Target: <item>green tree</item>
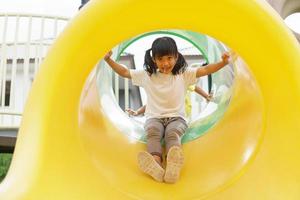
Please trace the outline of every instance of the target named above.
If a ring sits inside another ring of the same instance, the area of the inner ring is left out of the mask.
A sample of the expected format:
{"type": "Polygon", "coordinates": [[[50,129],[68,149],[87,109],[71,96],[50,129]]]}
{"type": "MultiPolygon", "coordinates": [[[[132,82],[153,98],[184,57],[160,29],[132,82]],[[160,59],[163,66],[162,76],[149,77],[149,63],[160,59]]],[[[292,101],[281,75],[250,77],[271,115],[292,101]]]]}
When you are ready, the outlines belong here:
{"type": "Polygon", "coordinates": [[[12,157],[12,154],[0,153],[0,183],[3,180],[6,175],[10,165],[12,157]]]}

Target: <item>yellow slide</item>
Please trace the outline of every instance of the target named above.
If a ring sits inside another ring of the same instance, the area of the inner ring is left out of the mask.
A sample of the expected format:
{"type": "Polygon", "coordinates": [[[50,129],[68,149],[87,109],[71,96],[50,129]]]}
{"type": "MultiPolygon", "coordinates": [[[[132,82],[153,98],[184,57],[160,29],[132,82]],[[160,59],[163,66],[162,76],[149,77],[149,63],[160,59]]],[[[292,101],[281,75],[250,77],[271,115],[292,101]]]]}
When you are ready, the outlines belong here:
{"type": "Polygon", "coordinates": [[[92,0],[71,22],[50,50],[33,85],[20,129],[13,160],[8,175],[0,186],[0,200],[24,199],[29,200],[54,200],[143,199],[154,200],[165,199],[261,200],[300,200],[300,49],[295,38],[275,12],[262,0],[223,0],[219,1],[193,0],[182,1],[164,0],[143,1],[139,0],[92,0]],[[239,55],[235,61],[235,73],[234,92],[229,106],[223,118],[205,136],[183,145],[185,156],[185,164],[179,181],[175,184],[157,183],[139,171],[136,161],[136,154],[145,148],[144,144],[129,139],[119,132],[118,127],[114,127],[111,121],[103,114],[94,76],[86,80],[93,67],[102,56],[111,48],[124,40],[149,31],[174,28],[188,30],[209,35],[225,43],[239,55]]]}

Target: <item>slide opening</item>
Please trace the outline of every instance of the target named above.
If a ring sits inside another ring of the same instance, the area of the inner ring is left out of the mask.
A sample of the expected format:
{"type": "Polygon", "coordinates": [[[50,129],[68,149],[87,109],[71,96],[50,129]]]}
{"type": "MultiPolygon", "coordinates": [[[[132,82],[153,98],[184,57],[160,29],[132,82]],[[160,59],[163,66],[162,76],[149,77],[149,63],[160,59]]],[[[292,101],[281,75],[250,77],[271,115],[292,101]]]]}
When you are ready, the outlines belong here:
{"type": "MultiPolygon", "coordinates": [[[[143,127],[145,120],[144,116],[131,117],[124,110],[128,108],[137,109],[141,106],[146,104],[146,94],[142,89],[132,85],[131,80],[127,81],[122,78],[117,77],[106,64],[105,62],[101,61],[97,70],[97,84],[100,102],[102,110],[108,118],[122,133],[126,135],[132,140],[136,140],[141,142],[145,142],[145,133],[143,127]],[[127,87],[129,90],[128,97],[130,102],[124,103],[126,96],[125,91],[127,87]],[[133,102],[138,98],[139,103],[133,102]]],[[[167,36],[174,38],[177,43],[179,51],[185,55],[190,67],[200,66],[206,63],[213,63],[220,60],[222,52],[230,50],[224,44],[206,35],[184,30],[161,30],[142,34],[128,40],[114,47],[114,57],[118,62],[122,62],[122,58],[127,56],[127,60],[123,61],[126,65],[130,62],[129,57],[135,59],[131,64],[131,68],[139,69],[143,69],[144,54],[147,49],[151,47],[152,42],[156,37],[167,36]]],[[[210,76],[200,78],[196,85],[202,88],[208,93],[212,93],[214,97],[211,102],[206,102],[206,100],[193,92],[188,93],[186,97],[187,101],[191,102],[190,114],[187,118],[189,126],[187,132],[183,138],[183,143],[196,139],[206,133],[222,118],[228,106],[233,92],[234,74],[234,65],[230,64],[229,66],[210,76]]]]}

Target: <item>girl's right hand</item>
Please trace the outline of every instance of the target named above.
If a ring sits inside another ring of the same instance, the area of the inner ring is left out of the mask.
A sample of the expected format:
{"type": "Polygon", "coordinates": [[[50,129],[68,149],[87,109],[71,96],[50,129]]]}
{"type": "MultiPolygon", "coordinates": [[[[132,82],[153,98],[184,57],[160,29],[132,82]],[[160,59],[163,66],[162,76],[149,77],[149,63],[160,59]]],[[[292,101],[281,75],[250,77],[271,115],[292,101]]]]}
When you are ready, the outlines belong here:
{"type": "Polygon", "coordinates": [[[126,112],[131,116],[138,116],[138,112],[131,109],[126,109],[126,112]]]}
{"type": "Polygon", "coordinates": [[[110,58],[113,53],[111,50],[107,53],[106,54],[104,57],[105,62],[106,61],[110,59],[110,58]]]}

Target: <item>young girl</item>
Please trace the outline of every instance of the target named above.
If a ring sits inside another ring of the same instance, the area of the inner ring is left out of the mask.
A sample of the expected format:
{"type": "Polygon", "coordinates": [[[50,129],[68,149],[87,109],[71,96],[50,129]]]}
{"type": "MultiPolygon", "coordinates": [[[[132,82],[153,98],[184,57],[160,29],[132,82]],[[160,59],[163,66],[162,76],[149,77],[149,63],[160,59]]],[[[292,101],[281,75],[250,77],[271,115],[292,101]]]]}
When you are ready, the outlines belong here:
{"type": "Polygon", "coordinates": [[[187,125],[185,119],[185,105],[184,107],[185,94],[189,86],[195,84],[198,77],[204,76],[215,72],[222,68],[228,64],[229,55],[225,52],[222,56],[222,61],[202,67],[194,68],[187,68],[187,64],[183,56],[178,51],[175,41],[169,37],[162,37],[157,39],[152,43],[152,47],[146,51],[145,57],[144,70],[130,70],[114,61],[110,58],[112,54],[111,51],[106,54],[104,59],[108,64],[116,73],[125,78],[132,79],[132,83],[145,89],[147,96],[147,104],[145,114],[146,115],[145,130],[147,134],[147,151],[138,153],[138,164],[141,170],[152,177],[157,181],[161,182],[174,183],[179,179],[180,171],[183,165],[184,158],[181,146],[181,138],[185,132],[187,125]],[[165,140],[166,168],[164,169],[162,163],[163,159],[163,150],[161,144],[161,139],[165,140]]]}

